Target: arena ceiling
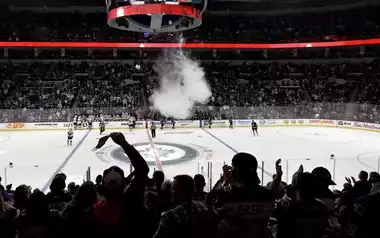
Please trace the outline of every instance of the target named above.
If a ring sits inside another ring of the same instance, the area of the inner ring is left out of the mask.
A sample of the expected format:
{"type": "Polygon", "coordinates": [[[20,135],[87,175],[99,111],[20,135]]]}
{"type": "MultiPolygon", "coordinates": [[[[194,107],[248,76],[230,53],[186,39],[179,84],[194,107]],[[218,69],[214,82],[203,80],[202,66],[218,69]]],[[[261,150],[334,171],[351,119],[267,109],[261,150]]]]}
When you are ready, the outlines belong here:
{"type": "MultiPolygon", "coordinates": [[[[228,9],[236,11],[277,11],[287,9],[299,9],[322,8],[328,7],[330,9],[337,6],[347,8],[372,4],[379,4],[379,0],[208,0],[208,10],[219,10],[224,11],[228,9]]],[[[15,6],[55,6],[59,7],[76,6],[104,6],[105,2],[104,0],[0,0],[0,4],[7,4],[15,6]]]]}

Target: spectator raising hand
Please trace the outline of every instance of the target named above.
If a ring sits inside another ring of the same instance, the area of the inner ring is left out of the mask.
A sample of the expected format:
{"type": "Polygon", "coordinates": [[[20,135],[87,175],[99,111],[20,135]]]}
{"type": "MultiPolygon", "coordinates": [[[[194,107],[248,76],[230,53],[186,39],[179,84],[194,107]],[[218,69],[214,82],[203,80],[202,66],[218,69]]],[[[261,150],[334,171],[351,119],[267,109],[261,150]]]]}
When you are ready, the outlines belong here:
{"type": "Polygon", "coordinates": [[[128,234],[129,237],[146,237],[149,231],[142,229],[146,221],[147,212],[144,203],[144,199],[147,176],[149,168],[146,162],[136,149],[127,142],[123,134],[115,131],[108,136],[117,144],[121,146],[128,157],[134,169],[133,178],[126,180],[122,169],[116,166],[112,166],[103,172],[101,187],[98,188],[105,199],[98,202],[86,212],[83,226],[79,226],[81,231],[79,235],[83,235],[91,237],[103,237],[107,236],[118,237],[122,234],[128,234]]]}

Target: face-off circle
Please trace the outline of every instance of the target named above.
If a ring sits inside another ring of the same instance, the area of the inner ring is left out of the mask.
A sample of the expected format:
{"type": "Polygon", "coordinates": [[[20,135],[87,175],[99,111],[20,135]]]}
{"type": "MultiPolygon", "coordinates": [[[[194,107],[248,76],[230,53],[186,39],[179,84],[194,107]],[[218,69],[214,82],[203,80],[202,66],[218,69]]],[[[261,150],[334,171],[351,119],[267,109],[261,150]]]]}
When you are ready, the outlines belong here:
{"type": "Polygon", "coordinates": [[[4,143],[8,141],[10,141],[10,136],[8,136],[0,135],[0,143],[4,143]]]}
{"type": "MultiPolygon", "coordinates": [[[[148,164],[153,166],[156,165],[156,160],[155,156],[157,155],[163,166],[164,165],[170,165],[182,163],[187,162],[201,158],[206,153],[197,148],[181,144],[173,143],[159,142],[155,142],[154,151],[149,143],[137,143],[133,145],[139,152],[144,158],[148,164]]],[[[103,161],[108,162],[114,160],[125,163],[129,163],[129,160],[121,147],[113,146],[107,146],[96,152],[97,157],[103,161]]]]}
{"type": "Polygon", "coordinates": [[[199,27],[202,23],[202,12],[199,10],[190,6],[184,5],[158,4],[144,4],[140,5],[133,5],[117,7],[108,12],[108,26],[122,30],[138,32],[147,32],[154,33],[171,32],[182,31],[199,27]]]}

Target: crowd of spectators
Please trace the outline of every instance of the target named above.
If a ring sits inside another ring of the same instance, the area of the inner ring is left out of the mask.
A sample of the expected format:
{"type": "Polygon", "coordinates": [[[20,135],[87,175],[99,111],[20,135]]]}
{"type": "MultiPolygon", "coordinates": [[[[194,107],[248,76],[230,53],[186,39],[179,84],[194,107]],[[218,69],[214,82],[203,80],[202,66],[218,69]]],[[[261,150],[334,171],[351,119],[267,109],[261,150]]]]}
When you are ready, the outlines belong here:
{"type": "MultiPolygon", "coordinates": [[[[215,118],[322,118],[371,121],[376,122],[380,120],[377,113],[378,93],[379,61],[375,60],[368,62],[350,62],[316,63],[312,61],[281,61],[231,64],[223,61],[205,62],[203,66],[206,74],[206,79],[212,91],[212,95],[207,104],[195,107],[194,119],[215,118]],[[354,106],[355,112],[347,104],[362,104],[354,106]]],[[[158,80],[151,63],[141,64],[112,63],[99,61],[95,63],[86,61],[53,63],[45,62],[34,63],[36,62],[15,64],[10,63],[2,64],[3,86],[0,105],[3,114],[2,121],[24,121],[53,120],[64,121],[80,112],[103,114],[138,114],[140,119],[151,116],[149,98],[157,84],[158,80]]]]}
{"type": "MultiPolygon", "coordinates": [[[[380,21],[378,13],[380,9],[376,6],[369,6],[365,8],[347,10],[339,12],[300,13],[296,14],[276,16],[248,16],[228,14],[221,15],[210,12],[205,13],[202,26],[194,30],[184,32],[185,38],[191,42],[277,42],[300,41],[315,41],[368,38],[380,36],[380,21]]],[[[172,37],[156,36],[145,38],[140,34],[113,29],[107,26],[106,13],[102,12],[82,14],[78,12],[74,13],[46,13],[21,11],[4,14],[0,17],[2,24],[0,34],[0,40],[17,41],[48,41],[52,40],[59,41],[105,41],[138,42],[142,40],[162,41],[173,40],[172,37]]]]}
{"type": "Polygon", "coordinates": [[[128,67],[114,64],[112,65],[88,65],[86,61],[78,64],[73,64],[69,62],[51,63],[38,63],[30,62],[18,64],[6,63],[0,66],[7,70],[2,71],[3,77],[2,87],[1,102],[0,106],[3,113],[3,120],[7,121],[11,120],[10,114],[14,115],[13,120],[38,121],[40,120],[57,121],[67,120],[71,108],[76,107],[87,108],[112,107],[129,107],[136,108],[141,106],[142,94],[139,90],[137,82],[130,79],[132,71],[128,71],[128,67]]]}
{"type": "Polygon", "coordinates": [[[134,73],[133,67],[129,65],[115,64],[107,64],[105,65],[90,65],[88,69],[89,75],[88,73],[89,79],[85,82],[84,82],[79,100],[78,107],[134,107],[134,108],[142,106],[142,101],[143,96],[141,91],[139,88],[139,82],[131,78],[134,73]]]}
{"type": "Polygon", "coordinates": [[[315,168],[310,172],[304,171],[302,164],[293,176],[290,185],[281,180],[283,172],[280,159],[276,161],[276,172],[273,176],[273,181],[262,187],[257,172],[258,166],[256,158],[252,154],[238,153],[233,156],[230,166],[225,164],[221,169],[222,175],[210,192],[205,191],[206,182],[204,175],[198,174],[193,178],[188,175],[176,175],[172,181],[167,179],[162,171],[155,171],[152,178],[148,177],[149,168],[145,160],[135,148],[127,142],[122,133],[115,132],[99,140],[97,148],[101,148],[109,136],[116,144],[122,147],[135,170],[127,176],[120,167],[112,166],[96,177],[95,184],[89,181],[80,184],[70,183],[66,186],[66,175],[62,173],[56,175],[50,184],[50,190],[47,194],[26,185],[20,185],[14,191],[11,184],[0,185],[0,233],[3,238],[68,237],[113,237],[166,238],[185,237],[189,238],[236,237],[280,238],[284,237],[347,238],[361,238],[376,237],[378,233],[377,227],[380,211],[380,173],[360,171],[358,178],[347,177],[343,190],[332,190],[328,187],[335,184],[328,169],[322,167],[315,168]]]}

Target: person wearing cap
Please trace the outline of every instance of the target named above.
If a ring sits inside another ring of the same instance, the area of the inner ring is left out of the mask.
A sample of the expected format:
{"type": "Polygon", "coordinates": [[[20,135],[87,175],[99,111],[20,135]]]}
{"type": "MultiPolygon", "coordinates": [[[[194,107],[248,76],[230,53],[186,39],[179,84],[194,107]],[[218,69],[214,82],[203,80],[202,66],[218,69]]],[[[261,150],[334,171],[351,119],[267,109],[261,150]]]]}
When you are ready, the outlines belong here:
{"type": "Polygon", "coordinates": [[[294,200],[292,200],[288,206],[283,206],[279,204],[274,212],[274,216],[277,220],[277,238],[302,238],[306,237],[315,238],[323,238],[326,234],[326,230],[329,224],[328,221],[329,213],[325,204],[317,198],[318,193],[316,188],[318,184],[317,178],[313,175],[309,173],[300,173],[297,177],[294,187],[296,195],[294,200]]]}
{"type": "Polygon", "coordinates": [[[317,178],[319,184],[320,190],[319,199],[321,199],[326,204],[329,209],[333,209],[334,200],[334,196],[333,192],[329,189],[329,186],[333,185],[337,185],[336,184],[332,179],[331,174],[326,168],[322,167],[317,167],[312,170],[312,174],[317,178]]]}
{"type": "MultiPolygon", "coordinates": [[[[270,189],[260,186],[260,180],[257,173],[258,164],[256,159],[253,155],[246,153],[237,153],[232,159],[232,167],[224,166],[224,183],[228,187],[216,188],[210,192],[211,196],[216,196],[215,203],[216,214],[220,221],[218,232],[221,237],[251,237],[260,238],[269,237],[269,231],[267,227],[270,215],[273,210],[275,195],[270,189]],[[216,192],[217,189],[221,190],[216,192]]],[[[280,184],[276,179],[275,183],[280,184]]]]}
{"type": "Polygon", "coordinates": [[[319,191],[318,198],[319,199],[325,203],[330,214],[329,219],[330,225],[331,225],[330,229],[334,232],[338,232],[340,229],[340,225],[338,220],[337,215],[334,210],[335,206],[335,196],[331,190],[330,191],[329,186],[336,185],[336,184],[332,179],[331,173],[325,168],[323,167],[317,167],[312,170],[312,175],[314,175],[317,179],[319,191]]]}
{"type": "Polygon", "coordinates": [[[149,171],[149,167],[144,159],[136,149],[128,143],[122,133],[114,132],[109,136],[117,145],[121,146],[134,168],[134,176],[127,185],[126,182],[124,172],[122,169],[116,166],[112,166],[104,171],[102,177],[102,182],[100,187],[101,193],[104,197],[104,200],[98,202],[86,212],[83,227],[82,233],[77,235],[81,237],[101,238],[108,237],[147,237],[143,228],[146,220],[146,210],[144,206],[144,200],[147,176],[149,171]]]}

